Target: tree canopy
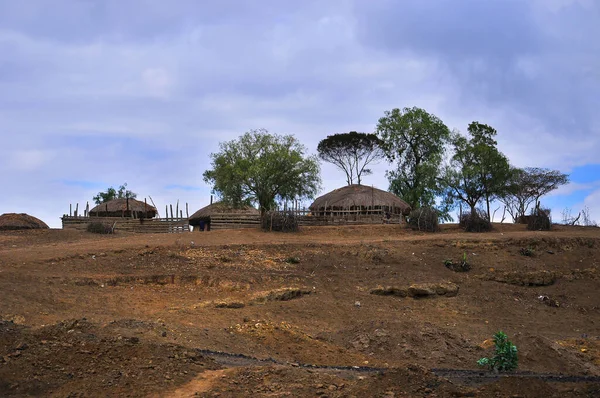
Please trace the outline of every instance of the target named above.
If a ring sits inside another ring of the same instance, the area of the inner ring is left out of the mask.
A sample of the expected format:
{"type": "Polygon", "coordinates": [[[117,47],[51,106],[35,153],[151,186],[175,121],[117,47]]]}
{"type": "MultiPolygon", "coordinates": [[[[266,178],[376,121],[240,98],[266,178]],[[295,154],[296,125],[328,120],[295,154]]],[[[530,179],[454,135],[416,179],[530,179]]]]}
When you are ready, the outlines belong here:
{"type": "Polygon", "coordinates": [[[213,168],[204,172],[204,180],[213,186],[214,191],[225,202],[237,207],[243,204],[257,204],[263,213],[275,205],[276,200],[287,200],[313,198],[320,187],[320,168],[317,156],[307,156],[305,147],[299,143],[293,135],[284,136],[271,134],[265,129],[248,131],[238,139],[221,143],[219,152],[211,154],[213,168]]]}
{"type": "Polygon", "coordinates": [[[522,169],[512,167],[506,191],[498,198],[505,205],[508,212],[513,218],[515,222],[521,217],[526,215],[527,210],[531,204],[535,205],[539,202],[540,198],[561,186],[569,182],[569,176],[557,170],[553,170],[542,168],[528,167],[522,169]]]}
{"type": "Polygon", "coordinates": [[[507,159],[496,147],[497,143],[494,139],[497,131],[490,126],[473,121],[468,128],[470,139],[457,133],[452,138],[452,144],[454,151],[450,164],[445,167],[440,180],[446,191],[446,200],[449,204],[460,200],[468,205],[472,215],[476,215],[476,207],[483,198],[487,203],[487,215],[490,219],[489,201],[501,196],[505,191],[510,175],[510,167],[507,159]]]}
{"type": "Polygon", "coordinates": [[[122,184],[117,191],[114,187],[109,187],[105,192],[100,192],[95,196],[93,198],[95,204],[99,204],[107,202],[111,200],[124,198],[135,199],[137,196],[137,194],[127,189],[127,183],[122,184]]]}
{"type": "Polygon", "coordinates": [[[439,188],[436,178],[440,171],[441,164],[445,150],[445,146],[448,142],[451,134],[447,126],[437,117],[417,107],[397,109],[386,111],[384,117],[380,118],[376,130],[379,137],[382,141],[385,155],[390,162],[396,162],[395,170],[387,171],[386,174],[390,183],[390,191],[400,197],[414,209],[424,206],[434,206],[436,196],[439,192],[439,188]]]}
{"type": "Polygon", "coordinates": [[[317,150],[320,158],[325,161],[333,164],[344,171],[346,175],[348,185],[354,184],[355,179],[358,184],[361,184],[361,176],[372,174],[370,169],[366,168],[369,164],[383,158],[384,154],[380,144],[379,138],[374,134],[359,133],[354,131],[347,133],[331,135],[319,142],[317,150]]]}

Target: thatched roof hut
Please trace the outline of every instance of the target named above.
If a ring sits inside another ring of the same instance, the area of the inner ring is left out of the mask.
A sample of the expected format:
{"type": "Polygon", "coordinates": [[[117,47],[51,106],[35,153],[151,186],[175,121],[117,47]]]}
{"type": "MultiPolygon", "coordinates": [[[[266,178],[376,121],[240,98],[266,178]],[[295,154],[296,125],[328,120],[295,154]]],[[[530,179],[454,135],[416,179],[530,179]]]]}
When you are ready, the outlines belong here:
{"type": "Polygon", "coordinates": [[[47,229],[49,228],[47,224],[37,218],[24,213],[16,214],[18,213],[5,213],[0,216],[0,230],[13,230],[36,229],[47,229]]]}
{"type": "Polygon", "coordinates": [[[337,189],[317,198],[309,207],[312,213],[323,215],[330,211],[351,210],[374,210],[379,209],[390,212],[392,214],[399,214],[408,215],[411,209],[410,205],[392,193],[369,186],[354,184],[337,189]]]}
{"type": "Polygon", "coordinates": [[[235,208],[229,205],[222,202],[216,202],[202,208],[190,216],[189,220],[189,224],[193,226],[199,226],[201,221],[210,222],[211,215],[219,213],[237,214],[244,215],[260,215],[260,211],[255,208],[251,206],[246,206],[239,208],[235,208]]]}
{"type": "Polygon", "coordinates": [[[157,210],[155,207],[134,199],[121,198],[102,203],[93,208],[89,212],[89,216],[94,217],[124,217],[147,218],[154,218],[157,214],[157,210]]]}

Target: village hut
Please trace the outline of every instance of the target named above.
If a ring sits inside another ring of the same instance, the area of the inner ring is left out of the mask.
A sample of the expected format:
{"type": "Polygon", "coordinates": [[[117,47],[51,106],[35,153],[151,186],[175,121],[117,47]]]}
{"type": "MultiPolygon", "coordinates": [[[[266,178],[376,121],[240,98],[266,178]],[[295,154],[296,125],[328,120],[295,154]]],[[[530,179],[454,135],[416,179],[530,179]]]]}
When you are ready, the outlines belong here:
{"type": "Polygon", "coordinates": [[[39,219],[24,213],[16,214],[18,213],[5,213],[0,216],[0,230],[15,230],[38,229],[49,229],[48,225],[39,219]]]}
{"type": "Polygon", "coordinates": [[[144,202],[129,198],[121,198],[102,203],[91,209],[89,212],[89,217],[120,217],[145,218],[154,218],[158,213],[156,208],[144,202]]]}
{"type": "Polygon", "coordinates": [[[260,216],[260,212],[255,208],[248,205],[240,207],[234,207],[222,202],[215,202],[200,209],[190,216],[189,223],[192,226],[197,227],[203,231],[205,227],[210,231],[211,215],[222,213],[243,215],[260,216]]]}
{"type": "Polygon", "coordinates": [[[309,209],[313,215],[325,216],[335,212],[352,211],[358,210],[359,213],[368,214],[374,210],[378,210],[393,215],[408,215],[411,209],[410,205],[392,193],[369,186],[354,184],[339,188],[334,190],[324,195],[319,197],[310,205],[309,209]]]}

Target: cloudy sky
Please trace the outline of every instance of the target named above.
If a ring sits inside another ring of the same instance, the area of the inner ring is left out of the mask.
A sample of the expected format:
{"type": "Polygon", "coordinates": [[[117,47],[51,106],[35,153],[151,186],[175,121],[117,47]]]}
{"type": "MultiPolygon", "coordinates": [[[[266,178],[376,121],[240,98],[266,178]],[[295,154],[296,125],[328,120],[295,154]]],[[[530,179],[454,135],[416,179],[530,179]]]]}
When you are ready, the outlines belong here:
{"type": "MultiPolygon", "coordinates": [[[[210,165],[210,153],[217,150],[219,141],[234,139],[250,129],[265,128],[276,134],[295,134],[312,154],[319,140],[328,135],[353,130],[371,132],[386,109],[419,106],[438,116],[452,129],[464,131],[473,119],[497,128],[499,147],[515,165],[556,168],[571,174],[572,183],[545,200],[558,220],[565,206],[576,212],[586,204],[600,222],[600,0],[221,0],[127,0],[0,0],[0,212],[25,212],[40,218],[53,227],[60,227],[60,216],[69,210],[69,203],[84,205],[100,190],[126,182],[142,198],[152,196],[160,211],[167,203],[188,202],[192,212],[210,202],[210,188],[202,181],[202,174],[210,165]]],[[[345,185],[345,176],[330,165],[323,164],[323,192],[345,185]]],[[[363,183],[386,189],[385,170],[391,167],[383,161],[363,183]]]]}

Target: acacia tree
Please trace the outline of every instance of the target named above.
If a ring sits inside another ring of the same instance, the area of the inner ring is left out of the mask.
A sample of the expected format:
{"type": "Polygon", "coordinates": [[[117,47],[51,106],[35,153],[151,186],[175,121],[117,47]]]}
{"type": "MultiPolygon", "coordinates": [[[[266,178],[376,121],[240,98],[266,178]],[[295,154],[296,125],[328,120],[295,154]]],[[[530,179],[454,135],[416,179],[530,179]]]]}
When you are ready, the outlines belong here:
{"type": "Polygon", "coordinates": [[[487,215],[490,219],[489,201],[504,194],[510,175],[510,167],[507,159],[496,147],[496,141],[492,138],[497,134],[496,130],[487,125],[476,122],[472,122],[468,128],[470,139],[459,134],[455,134],[452,139],[454,153],[449,165],[445,167],[440,180],[446,191],[446,201],[451,204],[458,200],[465,203],[469,206],[472,216],[476,215],[476,207],[480,201],[485,199],[487,203],[487,215]]]}
{"type": "Polygon", "coordinates": [[[540,198],[556,189],[560,186],[569,183],[569,176],[557,170],[553,170],[542,168],[527,167],[522,169],[512,167],[506,191],[498,199],[505,205],[507,210],[515,223],[520,217],[525,216],[530,205],[539,203],[540,198]]]}
{"type": "Polygon", "coordinates": [[[305,156],[306,148],[298,142],[294,136],[290,135],[283,136],[270,134],[264,129],[248,131],[238,139],[220,143],[220,151],[212,154],[212,169],[204,172],[203,176],[205,181],[213,186],[213,191],[219,195],[222,200],[234,206],[245,204],[258,204],[262,214],[275,205],[276,200],[285,200],[311,198],[315,195],[320,187],[320,170],[317,156],[305,156]]]}
{"type": "Polygon", "coordinates": [[[372,174],[372,170],[365,168],[370,164],[383,158],[384,155],[379,138],[374,134],[360,133],[354,131],[347,133],[331,135],[320,141],[317,148],[319,157],[323,160],[333,164],[344,171],[346,175],[348,185],[353,184],[356,178],[357,183],[361,185],[361,176],[372,174]]]}
{"type": "Polygon", "coordinates": [[[376,131],[381,140],[385,155],[390,162],[396,162],[396,169],[386,172],[390,185],[389,190],[403,199],[414,209],[424,206],[433,206],[439,190],[436,178],[439,174],[445,147],[450,138],[450,130],[440,119],[420,108],[414,107],[413,108],[395,109],[385,112],[385,116],[379,119],[376,131]]]}
{"type": "Polygon", "coordinates": [[[131,191],[126,189],[127,183],[122,184],[117,191],[114,187],[110,187],[104,192],[100,192],[95,196],[93,198],[95,204],[100,204],[111,200],[124,198],[135,199],[137,196],[137,194],[131,191]]]}

